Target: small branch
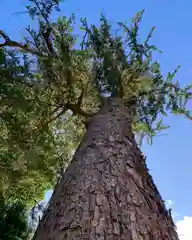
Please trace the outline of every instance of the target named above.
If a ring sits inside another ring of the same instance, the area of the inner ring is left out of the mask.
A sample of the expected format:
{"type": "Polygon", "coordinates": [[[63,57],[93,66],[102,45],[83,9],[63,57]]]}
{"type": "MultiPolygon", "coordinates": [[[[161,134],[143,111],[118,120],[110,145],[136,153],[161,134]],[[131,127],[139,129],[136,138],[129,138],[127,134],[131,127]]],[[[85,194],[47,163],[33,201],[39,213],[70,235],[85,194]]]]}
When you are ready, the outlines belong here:
{"type": "MultiPolygon", "coordinates": [[[[165,83],[165,86],[175,89],[175,91],[179,91],[184,92],[182,88],[178,87],[176,84],[170,83],[165,83]]],[[[192,92],[188,92],[186,93],[192,96],[192,92]]]]}
{"type": "Polygon", "coordinates": [[[46,22],[48,25],[49,23],[49,21],[45,14],[43,12],[37,1],[35,0],[34,2],[37,8],[42,16],[46,22]]]}
{"type": "Polygon", "coordinates": [[[87,30],[83,37],[83,39],[81,45],[81,51],[85,50],[84,49],[85,41],[88,34],[87,30]]]}
{"type": "MultiPolygon", "coordinates": [[[[35,47],[39,50],[40,50],[38,44],[38,42],[37,42],[33,33],[30,28],[30,27],[29,25],[26,29],[26,30],[32,38],[34,42],[33,45],[35,45],[35,47]]],[[[32,42],[32,41],[31,40],[31,42],[32,42]]]]}
{"type": "Polygon", "coordinates": [[[192,120],[192,116],[190,114],[186,113],[184,115],[190,120],[192,120]]]}
{"type": "MultiPolygon", "coordinates": [[[[51,123],[58,118],[68,110],[68,108],[67,107],[63,107],[63,109],[56,115],[46,121],[42,122],[43,123],[39,125],[41,126],[37,128],[37,135],[34,141],[34,143],[36,143],[39,137],[46,127],[47,126],[51,123]]],[[[57,107],[52,111],[51,115],[52,115],[57,112],[57,111],[60,107],[61,106],[57,107]]]]}
{"type": "Polygon", "coordinates": [[[29,47],[25,44],[22,44],[16,41],[12,40],[1,30],[0,31],[0,37],[1,35],[3,39],[4,38],[5,41],[3,41],[5,42],[0,44],[0,48],[5,47],[12,47],[19,48],[19,49],[32,54],[40,57],[43,57],[44,55],[36,50],[29,47]]]}

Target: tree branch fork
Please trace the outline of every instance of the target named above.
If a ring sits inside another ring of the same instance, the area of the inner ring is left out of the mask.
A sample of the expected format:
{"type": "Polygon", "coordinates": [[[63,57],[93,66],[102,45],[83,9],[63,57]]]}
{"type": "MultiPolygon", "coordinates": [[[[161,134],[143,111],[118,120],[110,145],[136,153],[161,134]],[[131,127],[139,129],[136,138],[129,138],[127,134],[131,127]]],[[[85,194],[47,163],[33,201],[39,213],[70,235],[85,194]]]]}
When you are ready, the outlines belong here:
{"type": "Polygon", "coordinates": [[[0,48],[7,47],[13,47],[18,48],[23,51],[26,52],[27,52],[40,57],[44,56],[44,55],[35,49],[34,48],[30,48],[27,44],[23,44],[11,39],[4,31],[0,29],[0,37],[4,39],[4,42],[2,43],[0,43],[0,48]]]}

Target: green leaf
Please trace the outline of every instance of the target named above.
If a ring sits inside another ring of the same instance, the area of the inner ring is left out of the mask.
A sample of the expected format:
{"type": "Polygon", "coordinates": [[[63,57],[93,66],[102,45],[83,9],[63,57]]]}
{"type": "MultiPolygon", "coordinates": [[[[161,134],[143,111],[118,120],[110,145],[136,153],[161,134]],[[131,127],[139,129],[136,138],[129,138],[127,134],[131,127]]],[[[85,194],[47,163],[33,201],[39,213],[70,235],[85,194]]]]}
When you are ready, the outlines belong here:
{"type": "Polygon", "coordinates": [[[5,56],[4,51],[1,47],[0,50],[0,65],[4,63],[5,60],[5,56]]]}

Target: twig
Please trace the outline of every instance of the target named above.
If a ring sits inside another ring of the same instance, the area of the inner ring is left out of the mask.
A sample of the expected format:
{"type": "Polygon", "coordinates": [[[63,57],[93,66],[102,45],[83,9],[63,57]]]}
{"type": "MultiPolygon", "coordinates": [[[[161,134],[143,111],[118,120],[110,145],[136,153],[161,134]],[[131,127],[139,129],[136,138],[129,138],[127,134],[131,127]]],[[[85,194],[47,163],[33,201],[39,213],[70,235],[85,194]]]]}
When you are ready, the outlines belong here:
{"type": "MultiPolygon", "coordinates": [[[[181,91],[182,93],[183,89],[178,87],[176,84],[170,83],[165,83],[165,86],[175,89],[177,91],[181,91]]],[[[186,93],[192,96],[192,92],[191,92],[186,93]]]]}
{"type": "Polygon", "coordinates": [[[190,114],[186,113],[183,114],[190,120],[192,120],[192,116],[190,114]]]}
{"type": "Polygon", "coordinates": [[[26,29],[26,30],[32,38],[34,42],[33,44],[35,45],[38,50],[40,50],[39,47],[39,46],[32,31],[31,30],[29,25],[26,29]]]}
{"type": "Polygon", "coordinates": [[[34,2],[40,13],[45,20],[48,25],[49,23],[49,21],[45,14],[44,14],[37,1],[35,0],[34,1],[34,2]]]}

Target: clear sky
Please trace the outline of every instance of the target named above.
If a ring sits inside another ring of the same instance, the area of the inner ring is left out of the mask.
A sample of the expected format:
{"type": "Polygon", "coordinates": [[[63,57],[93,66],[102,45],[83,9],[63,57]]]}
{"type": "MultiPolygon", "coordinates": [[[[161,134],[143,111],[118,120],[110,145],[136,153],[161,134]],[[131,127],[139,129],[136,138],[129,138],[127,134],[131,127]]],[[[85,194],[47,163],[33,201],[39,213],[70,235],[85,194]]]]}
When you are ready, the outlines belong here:
{"type": "MultiPolygon", "coordinates": [[[[119,21],[129,21],[139,10],[144,9],[146,10],[142,24],[141,33],[142,38],[146,35],[153,25],[157,28],[152,41],[163,51],[163,55],[158,55],[157,58],[160,62],[164,73],[171,71],[179,64],[182,66],[177,78],[183,86],[188,83],[192,83],[192,49],[191,45],[192,41],[192,16],[191,12],[192,6],[192,1],[188,0],[179,1],[169,0],[138,0],[134,1],[122,0],[101,0],[93,1],[83,0],[79,1],[75,0],[67,0],[63,6],[61,14],[68,15],[74,11],[78,17],[86,17],[92,23],[97,23],[99,19],[99,15],[102,11],[112,23],[119,21]]],[[[176,117],[170,116],[165,119],[166,123],[172,127],[165,132],[169,135],[155,138],[152,146],[143,145],[144,154],[147,156],[148,166],[153,177],[164,199],[169,200],[167,204],[172,205],[176,221],[180,221],[178,225],[180,229],[185,225],[190,224],[192,229],[192,148],[192,122],[182,117],[176,117]]],[[[26,1],[22,0],[1,0],[0,28],[7,31],[10,35],[10,37],[17,38],[23,34],[23,30],[26,26],[29,20],[26,14],[15,15],[11,16],[14,12],[23,12],[23,6],[26,1]]],[[[188,229],[184,231],[187,235],[191,230],[191,236],[180,238],[187,240],[192,238],[192,230],[188,229]]],[[[192,109],[192,102],[191,104],[190,108],[192,109]]]]}

